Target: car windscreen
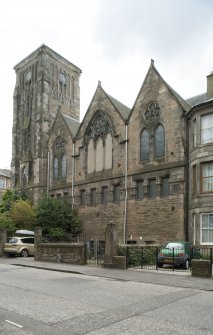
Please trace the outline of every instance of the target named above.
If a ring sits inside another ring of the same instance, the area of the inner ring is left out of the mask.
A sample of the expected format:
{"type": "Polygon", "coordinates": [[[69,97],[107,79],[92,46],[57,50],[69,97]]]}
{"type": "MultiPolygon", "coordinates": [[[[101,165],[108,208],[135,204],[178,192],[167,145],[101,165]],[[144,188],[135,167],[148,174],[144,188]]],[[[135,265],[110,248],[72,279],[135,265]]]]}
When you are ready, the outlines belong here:
{"type": "Polygon", "coordinates": [[[184,248],[183,244],[179,243],[169,243],[165,245],[164,248],[167,249],[167,248],[170,249],[174,249],[172,248],[177,249],[184,249],[184,248]]]}

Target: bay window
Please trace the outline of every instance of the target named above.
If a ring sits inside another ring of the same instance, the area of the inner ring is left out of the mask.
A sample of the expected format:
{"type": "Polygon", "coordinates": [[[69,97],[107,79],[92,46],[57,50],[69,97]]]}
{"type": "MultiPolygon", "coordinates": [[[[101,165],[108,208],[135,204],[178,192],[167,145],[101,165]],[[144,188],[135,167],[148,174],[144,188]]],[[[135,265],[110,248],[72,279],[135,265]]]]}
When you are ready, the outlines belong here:
{"type": "Polygon", "coordinates": [[[201,117],[201,144],[210,143],[208,142],[213,142],[213,112],[212,114],[208,114],[201,117]]]}
{"type": "Polygon", "coordinates": [[[201,192],[205,193],[212,192],[213,192],[213,162],[207,162],[209,163],[205,163],[201,164],[201,192]]]}
{"type": "Polygon", "coordinates": [[[209,213],[207,214],[202,214],[201,217],[201,244],[212,244],[213,242],[213,213],[209,213]]]}

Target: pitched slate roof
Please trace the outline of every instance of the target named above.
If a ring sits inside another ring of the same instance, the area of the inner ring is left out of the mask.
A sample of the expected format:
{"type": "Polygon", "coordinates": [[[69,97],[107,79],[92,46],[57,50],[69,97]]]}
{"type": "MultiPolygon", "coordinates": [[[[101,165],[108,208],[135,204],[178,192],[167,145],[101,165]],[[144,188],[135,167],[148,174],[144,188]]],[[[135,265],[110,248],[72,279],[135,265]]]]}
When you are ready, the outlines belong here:
{"type": "Polygon", "coordinates": [[[7,169],[0,169],[0,176],[1,176],[9,178],[11,177],[11,171],[7,169]]]}
{"type": "Polygon", "coordinates": [[[70,130],[72,136],[75,137],[79,128],[80,124],[80,122],[69,116],[62,113],[61,113],[64,120],[67,125],[69,130],[70,130]]]}
{"type": "Polygon", "coordinates": [[[207,93],[204,93],[190,98],[185,100],[192,106],[194,106],[207,101],[207,93]]]}
{"type": "Polygon", "coordinates": [[[123,117],[125,119],[127,119],[130,113],[131,109],[129,108],[125,105],[114,98],[105,92],[109,99],[115,107],[120,113],[123,117]]]}

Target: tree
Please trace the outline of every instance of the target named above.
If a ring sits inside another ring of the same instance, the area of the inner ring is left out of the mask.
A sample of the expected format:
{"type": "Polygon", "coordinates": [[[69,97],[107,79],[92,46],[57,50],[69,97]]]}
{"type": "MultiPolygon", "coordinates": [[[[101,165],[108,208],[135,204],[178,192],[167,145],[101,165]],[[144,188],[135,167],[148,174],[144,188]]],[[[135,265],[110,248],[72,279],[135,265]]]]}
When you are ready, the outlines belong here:
{"type": "Polygon", "coordinates": [[[13,235],[16,229],[16,228],[13,222],[9,216],[8,213],[0,213],[0,228],[2,229],[6,229],[7,231],[8,236],[13,235]]]}
{"type": "Polygon", "coordinates": [[[18,193],[10,189],[7,189],[3,194],[2,198],[2,202],[0,204],[0,212],[3,213],[10,211],[10,209],[12,205],[12,203],[19,199],[26,199],[25,195],[23,194],[18,193]]]}
{"type": "Polygon", "coordinates": [[[70,204],[65,201],[50,197],[43,197],[38,203],[35,209],[36,215],[36,224],[43,228],[43,233],[48,235],[55,236],[61,236],[67,233],[70,234],[76,234],[80,232],[80,221],[76,210],[71,208],[70,204]]]}
{"type": "Polygon", "coordinates": [[[18,229],[29,229],[29,230],[33,229],[34,222],[35,218],[35,213],[33,208],[30,202],[27,200],[26,200],[19,199],[12,203],[11,208],[9,214],[13,222],[18,229]]]}

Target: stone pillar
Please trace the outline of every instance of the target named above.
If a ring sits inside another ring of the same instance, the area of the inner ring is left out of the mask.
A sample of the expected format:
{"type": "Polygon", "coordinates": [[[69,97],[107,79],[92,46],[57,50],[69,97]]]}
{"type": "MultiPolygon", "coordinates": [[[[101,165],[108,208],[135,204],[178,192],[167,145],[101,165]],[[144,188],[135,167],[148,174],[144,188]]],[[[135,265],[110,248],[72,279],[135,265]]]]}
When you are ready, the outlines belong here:
{"type": "Polygon", "coordinates": [[[105,253],[104,262],[107,266],[107,264],[111,264],[114,262],[112,261],[113,257],[117,254],[117,230],[116,225],[111,222],[107,225],[107,227],[105,233],[105,253]]]}
{"type": "Polygon", "coordinates": [[[38,246],[39,244],[42,240],[42,228],[40,227],[36,227],[34,230],[35,243],[34,246],[34,258],[35,260],[39,260],[38,250],[38,246]]]}
{"type": "Polygon", "coordinates": [[[4,254],[4,245],[6,241],[7,237],[7,233],[6,229],[0,229],[0,256],[1,258],[4,254]]]}
{"type": "Polygon", "coordinates": [[[212,264],[211,260],[193,259],[192,260],[192,267],[191,272],[192,276],[203,277],[212,277],[212,264]]]}

